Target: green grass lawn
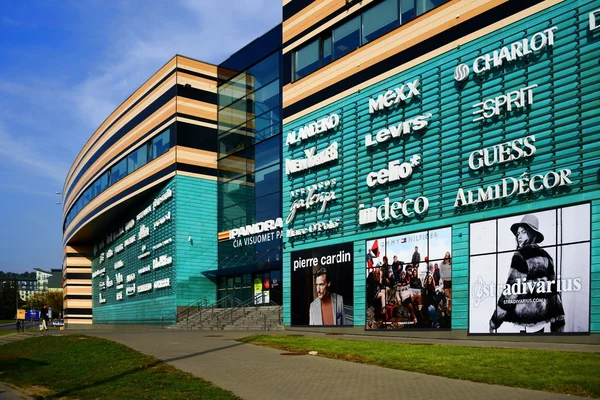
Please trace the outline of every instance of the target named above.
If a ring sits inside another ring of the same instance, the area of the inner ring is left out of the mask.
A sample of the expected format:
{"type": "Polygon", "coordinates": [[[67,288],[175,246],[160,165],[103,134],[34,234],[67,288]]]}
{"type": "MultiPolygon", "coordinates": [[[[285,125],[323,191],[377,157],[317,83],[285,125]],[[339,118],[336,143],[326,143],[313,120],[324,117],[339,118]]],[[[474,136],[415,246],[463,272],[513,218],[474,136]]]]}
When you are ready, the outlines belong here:
{"type": "Polygon", "coordinates": [[[16,324],[16,323],[15,319],[12,319],[8,320],[0,320],[0,325],[9,324],[9,323],[16,324]]]}
{"type": "Polygon", "coordinates": [[[317,351],[321,356],[377,365],[384,367],[441,376],[458,379],[582,396],[600,397],[600,354],[514,349],[412,344],[320,338],[255,335],[240,340],[245,342],[295,352],[317,351]]]}
{"type": "MultiPolygon", "coordinates": [[[[13,334],[17,334],[16,328],[13,330],[0,330],[0,337],[13,334]]],[[[39,330],[31,329],[26,329],[25,332],[36,332],[39,330]]]]}
{"type": "Polygon", "coordinates": [[[117,399],[236,399],[235,395],[219,388],[211,383],[183,372],[153,357],[144,355],[123,345],[103,339],[77,335],[78,336],[42,336],[0,346],[0,380],[16,386],[27,392],[40,398],[117,399]]]}

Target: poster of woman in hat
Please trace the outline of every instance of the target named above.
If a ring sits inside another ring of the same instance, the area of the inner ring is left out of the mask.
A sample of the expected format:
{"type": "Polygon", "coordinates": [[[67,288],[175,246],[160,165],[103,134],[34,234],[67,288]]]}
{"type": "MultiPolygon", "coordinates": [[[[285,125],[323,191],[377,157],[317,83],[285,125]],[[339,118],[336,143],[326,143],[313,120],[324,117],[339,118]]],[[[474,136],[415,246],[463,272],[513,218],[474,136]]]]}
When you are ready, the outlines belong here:
{"type": "Polygon", "coordinates": [[[582,333],[590,332],[590,315],[591,223],[591,207],[589,203],[508,216],[500,218],[472,222],[469,227],[469,334],[582,333]]]}
{"type": "Polygon", "coordinates": [[[523,215],[520,222],[513,224],[510,229],[515,238],[516,248],[511,261],[509,275],[494,312],[489,322],[490,332],[494,333],[504,322],[511,322],[524,327],[526,332],[536,333],[547,332],[562,332],[565,324],[565,315],[558,286],[547,284],[551,282],[556,282],[556,275],[553,258],[539,244],[544,241],[544,234],[540,232],[538,219],[534,214],[523,215]]]}

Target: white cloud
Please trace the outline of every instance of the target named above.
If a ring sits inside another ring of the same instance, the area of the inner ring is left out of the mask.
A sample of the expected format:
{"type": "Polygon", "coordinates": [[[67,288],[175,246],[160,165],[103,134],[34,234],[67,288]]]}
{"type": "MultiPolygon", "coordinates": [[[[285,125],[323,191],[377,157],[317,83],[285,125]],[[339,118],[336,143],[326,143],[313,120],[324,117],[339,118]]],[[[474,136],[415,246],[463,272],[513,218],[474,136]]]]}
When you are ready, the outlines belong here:
{"type": "Polygon", "coordinates": [[[20,139],[16,140],[16,135],[10,135],[0,124],[0,157],[13,163],[19,168],[24,168],[33,174],[49,178],[61,184],[64,180],[67,169],[67,165],[65,163],[49,159],[48,155],[44,154],[40,148],[22,135],[18,135],[20,139]]]}

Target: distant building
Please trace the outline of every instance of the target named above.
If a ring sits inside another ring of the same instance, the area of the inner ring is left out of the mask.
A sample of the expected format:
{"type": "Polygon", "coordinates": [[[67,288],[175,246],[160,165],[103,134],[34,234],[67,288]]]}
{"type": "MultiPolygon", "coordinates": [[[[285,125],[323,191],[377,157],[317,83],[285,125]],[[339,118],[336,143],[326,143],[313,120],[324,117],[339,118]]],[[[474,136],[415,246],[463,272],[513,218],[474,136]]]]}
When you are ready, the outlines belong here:
{"type": "Polygon", "coordinates": [[[48,290],[48,279],[52,276],[52,272],[45,271],[41,269],[37,268],[33,268],[36,274],[36,278],[38,290],[45,292],[48,290]]]}
{"type": "Polygon", "coordinates": [[[62,275],[62,269],[58,268],[59,269],[51,269],[51,275],[48,279],[47,283],[48,287],[48,291],[61,291],[63,290],[62,281],[63,276],[62,275]]]}
{"type": "Polygon", "coordinates": [[[38,284],[36,280],[32,279],[17,279],[17,285],[20,299],[24,301],[28,301],[33,295],[35,293],[39,292],[38,288],[38,284]]]}

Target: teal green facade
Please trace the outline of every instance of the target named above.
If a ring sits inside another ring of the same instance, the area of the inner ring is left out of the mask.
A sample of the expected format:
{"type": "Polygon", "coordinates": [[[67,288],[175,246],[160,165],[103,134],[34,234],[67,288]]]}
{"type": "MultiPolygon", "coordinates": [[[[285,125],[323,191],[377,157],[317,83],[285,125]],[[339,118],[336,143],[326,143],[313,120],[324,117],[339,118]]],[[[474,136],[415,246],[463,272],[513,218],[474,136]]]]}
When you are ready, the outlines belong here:
{"type": "Polygon", "coordinates": [[[284,125],[283,160],[300,160],[306,157],[305,151],[315,147],[315,154],[338,142],[338,159],[283,176],[283,211],[285,221],[293,201],[290,192],[336,178],[336,198],[320,213],[316,207],[298,212],[294,220],[283,231],[303,229],[320,222],[336,221],[340,226],[329,230],[292,236],[284,233],[284,324],[290,326],[290,255],[292,251],[344,242],[354,242],[354,326],[363,329],[366,319],[365,240],[452,226],[453,330],[467,330],[469,321],[469,225],[473,222],[581,203],[591,203],[590,333],[600,333],[600,33],[589,32],[587,15],[597,7],[597,3],[566,1],[452,49],[423,63],[353,93],[338,101],[284,125]],[[570,169],[570,183],[552,188],[466,205],[456,205],[460,188],[465,192],[499,184],[503,179],[527,177],[570,169]],[[502,65],[476,77],[472,69],[467,80],[457,81],[454,74],[458,64],[471,66],[474,59],[520,41],[553,27],[554,44],[502,65]],[[475,170],[469,167],[469,157],[475,151],[530,136],[535,135],[536,155],[475,170]],[[424,214],[360,224],[358,210],[382,205],[386,196],[392,202],[421,197],[428,198],[429,208],[424,214]],[[532,104],[480,121],[474,121],[475,104],[535,84],[532,104]],[[414,155],[420,155],[421,162],[407,179],[367,187],[367,174],[387,168],[391,161],[408,162],[414,155]],[[368,101],[404,85],[404,95],[408,93],[407,83],[414,83],[418,78],[418,94],[397,105],[370,113],[368,101]],[[370,146],[364,144],[374,141],[379,130],[428,114],[428,127],[370,146]],[[341,121],[337,127],[289,145],[284,144],[287,134],[336,113],[341,121]]]}
{"type": "Polygon", "coordinates": [[[92,273],[93,319],[95,324],[138,323],[151,323],[174,322],[177,306],[186,306],[203,298],[210,303],[214,302],[216,291],[215,284],[201,273],[214,268],[217,262],[216,215],[216,181],[212,180],[176,175],[144,201],[134,207],[128,217],[114,224],[113,230],[95,241],[92,273]]]}

